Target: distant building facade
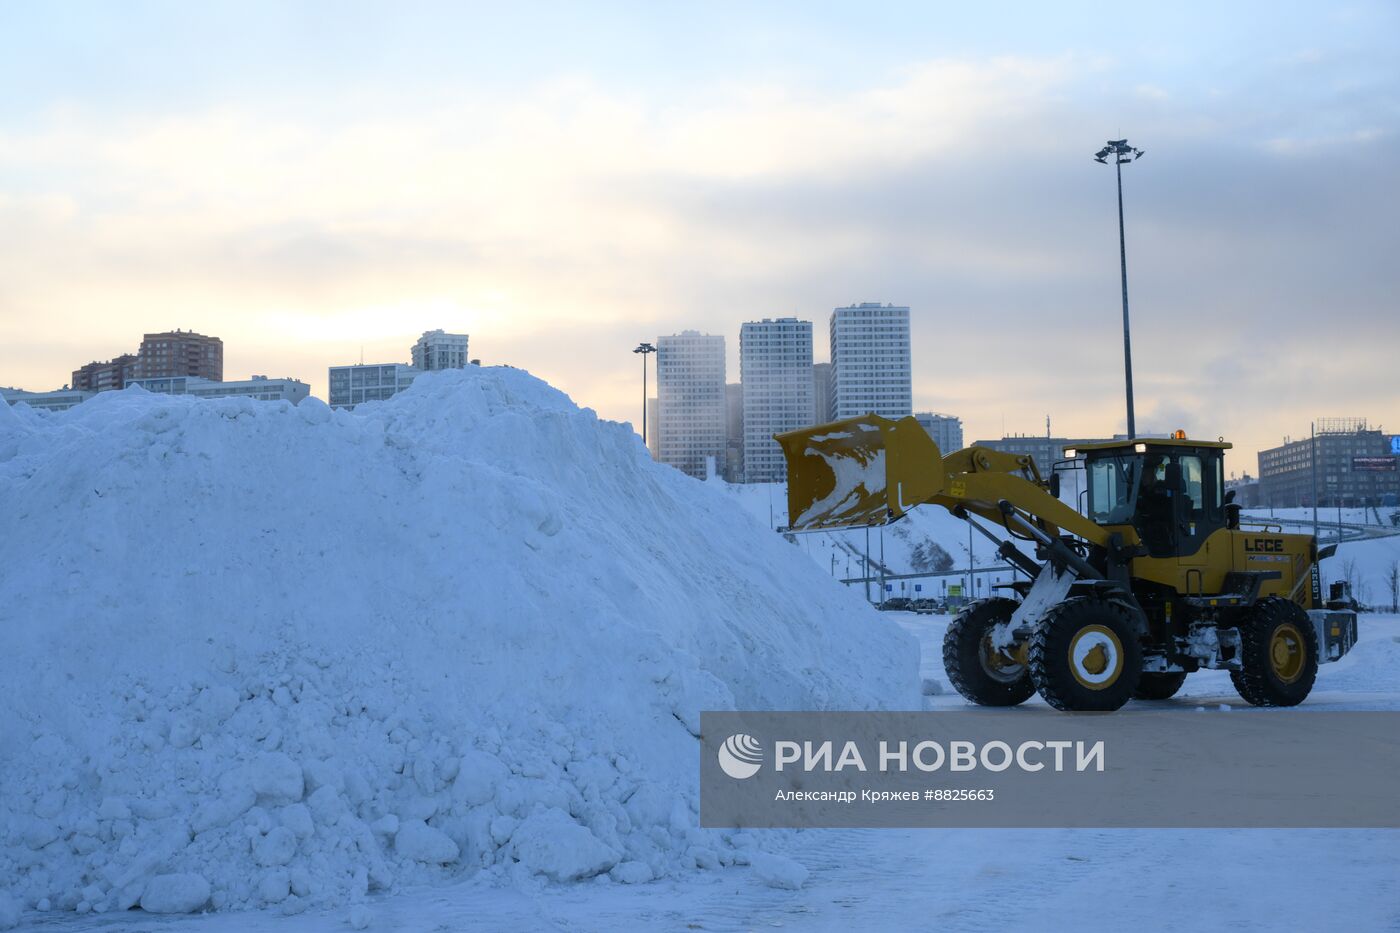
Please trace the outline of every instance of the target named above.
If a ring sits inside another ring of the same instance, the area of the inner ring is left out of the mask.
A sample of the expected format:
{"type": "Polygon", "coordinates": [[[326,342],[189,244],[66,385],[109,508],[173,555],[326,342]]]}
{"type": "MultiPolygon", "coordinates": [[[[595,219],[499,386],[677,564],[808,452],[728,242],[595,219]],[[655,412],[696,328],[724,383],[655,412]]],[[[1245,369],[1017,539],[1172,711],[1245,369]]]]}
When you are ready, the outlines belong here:
{"type": "Polygon", "coordinates": [[[974,446],[980,446],[1016,455],[1028,455],[1033,459],[1041,475],[1048,478],[1054,463],[1065,458],[1063,452],[1065,448],[1088,443],[1095,443],[1100,441],[1085,439],[1073,439],[1061,437],[1029,436],[1005,436],[997,440],[977,440],[974,446]]]}
{"type": "Polygon", "coordinates": [[[742,383],[728,383],[725,388],[726,416],[726,457],[724,477],[730,483],[743,483],[744,415],[744,399],[742,383]]]}
{"type": "Polygon", "coordinates": [[[1380,429],[1370,429],[1364,419],[1324,419],[1319,422],[1315,442],[1312,437],[1286,441],[1278,447],[1260,451],[1258,457],[1260,506],[1269,507],[1313,506],[1314,470],[1314,442],[1316,446],[1316,485],[1318,505],[1354,507],[1379,504],[1385,496],[1400,493],[1400,442],[1380,429]]]}
{"type": "Polygon", "coordinates": [[[435,371],[449,369],[461,369],[469,365],[468,350],[468,334],[449,334],[439,329],[425,332],[411,348],[412,367],[421,371],[435,371]]]}
{"type": "Polygon", "coordinates": [[[1241,477],[1226,479],[1225,488],[1227,493],[1233,491],[1235,495],[1234,502],[1243,508],[1250,509],[1268,505],[1263,501],[1259,480],[1245,472],[1241,477]]]}
{"type": "Polygon", "coordinates": [[[422,374],[422,370],[403,364],[384,363],[380,364],[359,364],[329,367],[328,376],[328,394],[331,407],[350,409],[363,402],[387,399],[409,387],[417,376],[422,374]]]}
{"type": "Polygon", "coordinates": [[[812,363],[812,323],[789,317],[744,323],[741,327],[740,356],[743,415],[743,474],[746,482],[777,482],[786,479],[785,457],[772,435],[811,426],[814,413],[812,363]]]}
{"type": "Polygon", "coordinates": [[[659,439],[660,427],[659,404],[657,397],[650,397],[646,403],[646,445],[653,460],[659,459],[659,439]]]}
{"type": "Polygon", "coordinates": [[[863,303],[834,309],[830,318],[830,344],[832,375],[833,417],[837,420],[873,413],[894,419],[912,414],[912,394],[909,307],[863,303]]]}
{"type": "Polygon", "coordinates": [[[921,412],[914,415],[919,424],[924,427],[944,455],[963,448],[963,433],[961,420],[954,415],[930,412],[921,412]]]}
{"type": "MultiPolygon", "coordinates": [[[[247,380],[227,382],[215,382],[195,376],[172,376],[130,380],[126,386],[138,386],[148,392],[173,395],[188,395],[200,398],[246,397],[261,400],[286,400],[296,404],[309,396],[309,385],[294,379],[254,376],[247,380]]],[[[45,393],[35,393],[9,389],[0,391],[9,404],[25,403],[35,408],[50,410],[65,410],[95,396],[98,392],[87,390],[62,390],[45,393]]]]}
{"type": "Polygon", "coordinates": [[[105,362],[91,362],[73,371],[70,385],[73,390],[96,392],[123,389],[129,381],[137,377],[139,358],[136,354],[124,354],[105,362]]]}
{"type": "Polygon", "coordinates": [[[178,330],[171,332],[145,334],[139,350],[135,378],[140,379],[180,376],[193,376],[216,382],[223,381],[223,344],[220,338],[178,330]]]}
{"type": "Polygon", "coordinates": [[[144,378],[132,381],[131,385],[138,385],[147,391],[159,394],[186,395],[202,398],[246,397],[266,401],[285,400],[296,404],[309,396],[309,386],[299,380],[256,375],[247,380],[217,382],[194,376],[179,376],[144,378]]]}
{"type": "Polygon", "coordinates": [[[679,334],[659,337],[657,341],[657,374],[659,421],[659,460],[702,480],[706,475],[706,458],[713,458],[717,469],[723,472],[726,437],[725,353],[723,336],[704,335],[693,330],[679,334]]]}
{"type": "Polygon", "coordinates": [[[0,389],[0,395],[10,406],[22,403],[37,410],[58,411],[69,409],[94,396],[95,392],[90,390],[68,389],[39,393],[16,389],[0,389]]]}
{"type": "Polygon", "coordinates": [[[815,363],[812,368],[814,391],[813,399],[814,405],[813,424],[822,424],[833,420],[832,367],[831,363],[815,363]]]}

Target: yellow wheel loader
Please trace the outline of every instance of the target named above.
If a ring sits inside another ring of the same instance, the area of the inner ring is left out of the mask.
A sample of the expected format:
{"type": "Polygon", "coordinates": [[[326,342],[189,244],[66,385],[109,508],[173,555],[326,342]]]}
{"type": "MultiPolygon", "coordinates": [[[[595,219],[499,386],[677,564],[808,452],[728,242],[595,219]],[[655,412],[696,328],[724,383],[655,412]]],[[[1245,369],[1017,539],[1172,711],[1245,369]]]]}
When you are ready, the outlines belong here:
{"type": "Polygon", "coordinates": [[[1037,692],[1057,710],[1115,711],[1130,699],[1161,700],[1175,695],[1188,673],[1204,668],[1228,670],[1240,697],[1257,707],[1300,704],[1312,688],[1319,664],[1341,658],[1356,640],[1356,612],[1322,606],[1317,562],[1335,552],[1335,544],[1319,551],[1312,535],[1285,534],[1278,525],[1241,525],[1240,510],[1224,488],[1224,441],[1193,441],[1180,432],[1170,439],[1135,439],[1070,448],[1046,481],[1031,458],[975,446],[944,455],[913,417],[892,420],[870,415],[774,436],[786,455],[790,531],[828,530],[892,523],[920,504],[941,505],[998,544],[998,555],[1025,577],[1005,586],[1007,595],[971,603],[951,622],[943,646],[944,664],[953,686],[970,701],[987,706],[1014,706],[1037,692]],[[1084,511],[1060,499],[1062,469],[1085,471],[1084,511]]]}

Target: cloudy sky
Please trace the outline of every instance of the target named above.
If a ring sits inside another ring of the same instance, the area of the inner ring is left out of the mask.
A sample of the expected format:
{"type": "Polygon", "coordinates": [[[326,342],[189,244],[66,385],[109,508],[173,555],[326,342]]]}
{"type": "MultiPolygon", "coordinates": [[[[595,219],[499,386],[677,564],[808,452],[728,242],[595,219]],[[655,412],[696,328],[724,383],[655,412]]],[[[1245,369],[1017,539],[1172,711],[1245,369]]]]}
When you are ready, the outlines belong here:
{"type": "Polygon", "coordinates": [[[1360,415],[1400,431],[1400,8],[1391,3],[1058,5],[737,3],[73,3],[0,5],[0,385],[56,389],[77,365],[135,349],[143,332],[181,327],[223,337],[228,378],[260,373],[301,377],[323,396],[328,364],[402,360],[422,329],[468,331],[474,357],[530,368],[608,418],[637,421],[641,401],[635,342],[690,327],[726,336],[734,382],[741,321],[789,314],[815,321],[817,360],[826,359],[825,323],[833,305],[883,300],[913,307],[915,406],[961,414],[970,439],[1017,432],[1096,435],[1123,429],[1117,235],[1112,170],[1090,160],[1105,139],[1124,136],[1148,154],[1124,172],[1139,428],[1229,437],[1244,451],[1231,467],[1254,469],[1253,453],[1327,415],[1360,415]]]}

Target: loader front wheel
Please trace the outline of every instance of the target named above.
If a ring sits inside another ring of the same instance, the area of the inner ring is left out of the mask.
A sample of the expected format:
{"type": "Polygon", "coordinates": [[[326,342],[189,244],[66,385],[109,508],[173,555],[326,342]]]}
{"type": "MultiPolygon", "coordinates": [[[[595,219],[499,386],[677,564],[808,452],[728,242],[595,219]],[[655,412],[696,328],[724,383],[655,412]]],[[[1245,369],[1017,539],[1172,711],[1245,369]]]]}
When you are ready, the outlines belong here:
{"type": "Polygon", "coordinates": [[[1132,694],[1135,699],[1146,700],[1164,700],[1169,699],[1177,693],[1185,681],[1187,672],[1146,672],[1142,674],[1137,687],[1132,694]]]}
{"type": "Polygon", "coordinates": [[[1295,603],[1280,597],[1268,597],[1258,601],[1239,626],[1242,670],[1230,672],[1231,679],[1239,695],[1253,706],[1286,707],[1300,704],[1311,691],[1318,670],[1318,650],[1315,630],[1306,612],[1295,603]]]}
{"type": "Polygon", "coordinates": [[[1067,711],[1111,711],[1119,709],[1133,696],[1142,676],[1142,653],[1135,626],[1127,610],[1113,603],[1090,597],[1075,597],[1060,603],[1045,614],[1029,641],[1028,663],[1031,679],[1043,699],[1054,708],[1067,711]]]}
{"type": "Polygon", "coordinates": [[[946,672],[953,687],[965,698],[975,704],[986,706],[1014,706],[1028,699],[1035,691],[1024,664],[1016,660],[1015,653],[996,649],[991,640],[992,628],[1010,619],[1018,604],[1013,599],[991,598],[973,602],[954,618],[946,632],[943,644],[943,659],[946,672]]]}

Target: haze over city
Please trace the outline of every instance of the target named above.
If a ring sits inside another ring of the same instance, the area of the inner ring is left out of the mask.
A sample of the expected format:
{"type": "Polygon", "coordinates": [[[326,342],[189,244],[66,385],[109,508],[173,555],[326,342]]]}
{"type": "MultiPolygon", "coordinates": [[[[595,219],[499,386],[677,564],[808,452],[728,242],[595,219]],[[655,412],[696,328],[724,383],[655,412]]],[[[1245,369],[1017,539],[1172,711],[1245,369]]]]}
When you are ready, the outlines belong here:
{"type": "Polygon", "coordinates": [[[640,421],[636,342],[690,328],[726,336],[730,381],[737,381],[739,323],[789,314],[814,322],[816,359],[826,359],[825,321],[833,307],[866,300],[911,306],[914,408],[956,412],[969,439],[1021,432],[1090,436],[1124,430],[1113,171],[1090,160],[1105,139],[1127,137],[1148,155],[1124,170],[1139,430],[1227,436],[1243,453],[1229,467],[1253,470],[1253,451],[1305,432],[1313,416],[1357,415],[1400,428],[1395,213],[1400,203],[1395,7],[1366,3],[1305,11],[1260,4],[1151,11],[1010,10],[995,41],[952,8],[895,7],[792,18],[793,6],[683,10],[630,6],[476,8],[416,3],[407,16],[364,5],[133,5],[120,21],[83,7],[6,9],[0,20],[0,384],[53,390],[80,364],[134,350],[142,332],[180,327],[223,337],[227,378],[293,375],[324,398],[329,364],[401,360],[424,329],[471,333],[473,357],[528,368],[610,419],[640,421]]]}

